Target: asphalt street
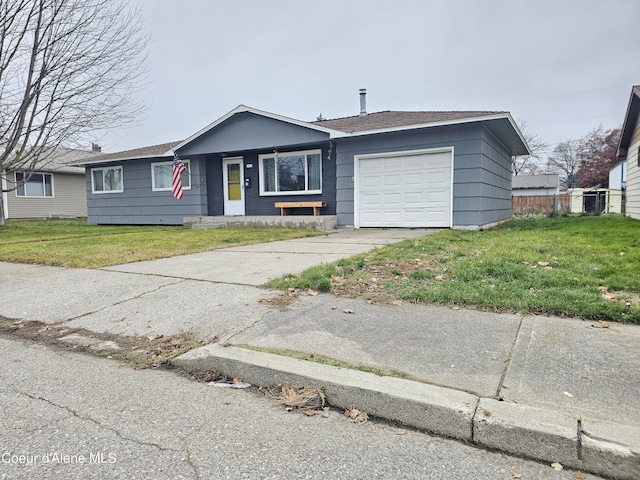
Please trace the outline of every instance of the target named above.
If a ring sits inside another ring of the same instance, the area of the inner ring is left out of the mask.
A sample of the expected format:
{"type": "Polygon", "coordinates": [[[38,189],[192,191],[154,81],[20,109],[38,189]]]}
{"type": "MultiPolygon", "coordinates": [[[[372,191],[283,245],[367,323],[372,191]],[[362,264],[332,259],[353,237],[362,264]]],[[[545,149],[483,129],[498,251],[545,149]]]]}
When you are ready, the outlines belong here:
{"type": "MultiPolygon", "coordinates": [[[[224,389],[186,379],[170,371],[134,370],[115,361],[86,355],[52,350],[39,344],[0,338],[0,356],[3,366],[0,377],[0,479],[72,479],[79,478],[180,479],[231,478],[264,479],[344,478],[350,479],[399,478],[434,479],[575,479],[573,470],[556,471],[548,465],[513,457],[371,419],[363,424],[353,424],[338,411],[331,411],[328,418],[286,412],[263,395],[247,390],[224,389]]],[[[584,475],[589,479],[600,478],[593,475],[584,475]]]]}

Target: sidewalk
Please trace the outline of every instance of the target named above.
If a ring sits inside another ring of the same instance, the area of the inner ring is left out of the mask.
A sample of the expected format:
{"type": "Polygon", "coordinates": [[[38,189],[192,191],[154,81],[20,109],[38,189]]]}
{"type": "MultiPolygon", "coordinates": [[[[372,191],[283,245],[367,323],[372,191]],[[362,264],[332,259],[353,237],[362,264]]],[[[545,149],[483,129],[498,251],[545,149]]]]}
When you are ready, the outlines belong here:
{"type": "Polygon", "coordinates": [[[338,407],[357,407],[371,414],[509,452],[621,479],[640,477],[640,327],[613,323],[607,328],[593,328],[594,322],[548,317],[525,317],[416,305],[384,307],[331,295],[301,296],[284,313],[259,302],[279,293],[254,287],[271,278],[367,251],[378,246],[429,233],[421,230],[358,230],[311,238],[234,248],[94,270],[70,269],[0,263],[0,315],[10,318],[41,321],[124,335],[168,335],[191,330],[205,336],[216,335],[221,343],[189,352],[176,362],[189,366],[209,365],[253,383],[302,382],[325,388],[329,402],[338,407]],[[364,365],[397,372],[406,378],[385,377],[222,345],[247,345],[305,352],[330,357],[352,365],[364,365]]]}

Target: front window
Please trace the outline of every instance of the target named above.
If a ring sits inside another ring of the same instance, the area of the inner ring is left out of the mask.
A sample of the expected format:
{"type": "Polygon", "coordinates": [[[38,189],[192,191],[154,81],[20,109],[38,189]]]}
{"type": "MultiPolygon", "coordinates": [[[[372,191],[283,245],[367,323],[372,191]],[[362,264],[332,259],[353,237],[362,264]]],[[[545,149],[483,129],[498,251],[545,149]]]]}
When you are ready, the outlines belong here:
{"type": "Polygon", "coordinates": [[[322,187],[321,181],[322,173],[321,150],[290,152],[259,155],[260,168],[261,194],[267,195],[286,194],[321,193],[322,187]]]}
{"type": "Polygon", "coordinates": [[[96,168],[91,170],[92,178],[92,189],[93,193],[119,193],[123,192],[123,180],[122,167],[120,166],[114,167],[96,168]]]}
{"type": "MultiPolygon", "coordinates": [[[[172,191],[173,161],[168,162],[153,163],[151,164],[152,174],[152,191],[172,191]]],[[[191,188],[190,177],[190,160],[182,160],[182,163],[185,165],[186,169],[181,175],[181,179],[183,190],[188,190],[191,188]]]]}
{"type": "Polygon", "coordinates": [[[30,174],[16,171],[15,176],[16,183],[18,186],[16,190],[16,195],[19,197],[53,197],[53,175],[46,173],[36,173],[30,174]]]}

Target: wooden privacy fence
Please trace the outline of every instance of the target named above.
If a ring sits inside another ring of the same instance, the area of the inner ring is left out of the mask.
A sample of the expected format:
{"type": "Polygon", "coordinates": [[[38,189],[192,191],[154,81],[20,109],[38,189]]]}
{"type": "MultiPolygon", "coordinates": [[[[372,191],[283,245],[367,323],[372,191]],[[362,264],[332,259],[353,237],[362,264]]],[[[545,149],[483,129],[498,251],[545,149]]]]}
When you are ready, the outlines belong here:
{"type": "Polygon", "coordinates": [[[562,194],[558,195],[528,196],[513,196],[512,199],[513,204],[512,206],[514,215],[533,214],[548,214],[560,210],[566,212],[570,212],[570,198],[568,194],[562,194]]]}

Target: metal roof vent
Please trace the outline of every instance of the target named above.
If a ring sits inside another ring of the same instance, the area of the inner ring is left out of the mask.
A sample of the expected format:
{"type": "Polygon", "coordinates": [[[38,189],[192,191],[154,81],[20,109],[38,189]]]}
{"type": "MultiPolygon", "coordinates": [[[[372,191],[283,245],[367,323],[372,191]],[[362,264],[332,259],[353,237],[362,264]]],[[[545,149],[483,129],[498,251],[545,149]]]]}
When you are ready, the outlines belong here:
{"type": "Polygon", "coordinates": [[[366,89],[363,88],[359,90],[360,100],[360,116],[365,116],[367,115],[366,106],[366,89]]]}

